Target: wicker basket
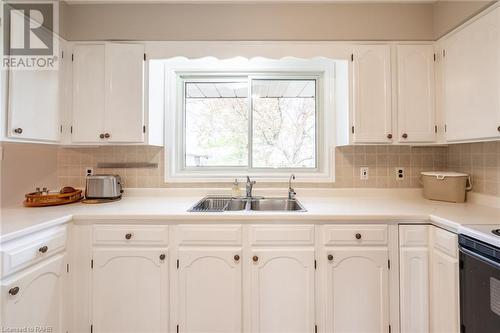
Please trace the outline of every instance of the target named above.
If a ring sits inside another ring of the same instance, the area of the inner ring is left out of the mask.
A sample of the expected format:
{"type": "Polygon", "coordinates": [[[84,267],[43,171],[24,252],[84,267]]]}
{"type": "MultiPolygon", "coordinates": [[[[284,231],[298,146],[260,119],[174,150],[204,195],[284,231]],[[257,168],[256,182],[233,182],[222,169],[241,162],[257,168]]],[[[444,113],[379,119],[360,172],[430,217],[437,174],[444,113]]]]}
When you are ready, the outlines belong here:
{"type": "Polygon", "coordinates": [[[25,195],[25,201],[23,202],[24,206],[29,207],[37,207],[52,206],[68,204],[80,201],[82,198],[82,190],[76,190],[73,192],[63,194],[59,193],[50,194],[30,193],[25,195]]]}

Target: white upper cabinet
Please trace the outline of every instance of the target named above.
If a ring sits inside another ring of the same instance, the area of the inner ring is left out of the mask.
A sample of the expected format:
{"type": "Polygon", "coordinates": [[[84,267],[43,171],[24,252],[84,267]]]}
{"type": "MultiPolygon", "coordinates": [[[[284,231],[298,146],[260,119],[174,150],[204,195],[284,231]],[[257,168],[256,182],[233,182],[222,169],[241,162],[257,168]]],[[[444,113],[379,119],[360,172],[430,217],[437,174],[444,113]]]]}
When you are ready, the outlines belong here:
{"type": "Polygon", "coordinates": [[[442,48],[443,80],[443,103],[446,125],[446,139],[450,142],[496,139],[500,138],[500,8],[497,8],[482,16],[473,22],[444,39],[440,44],[442,48]]]}
{"type": "Polygon", "coordinates": [[[72,143],[97,143],[101,144],[114,143],[143,143],[145,130],[144,123],[144,46],[139,44],[101,43],[103,44],[75,44],[73,51],[73,100],[72,143]]]}
{"type": "Polygon", "coordinates": [[[7,135],[11,138],[38,141],[57,142],[60,138],[59,89],[59,71],[55,70],[13,70],[9,72],[8,121],[8,126],[7,135]]]}
{"type": "Polygon", "coordinates": [[[365,45],[356,47],[353,52],[353,126],[351,131],[353,135],[353,143],[392,143],[391,73],[391,50],[389,45],[365,45]]]}
{"type": "Polygon", "coordinates": [[[75,45],[73,49],[73,109],[72,142],[93,142],[100,141],[99,135],[104,132],[105,89],[105,48],[104,44],[84,44],[80,45],[75,45]]]}
{"type": "Polygon", "coordinates": [[[432,142],[436,140],[435,88],[434,63],[434,47],[431,45],[397,45],[397,74],[398,79],[397,90],[398,109],[397,112],[398,133],[393,134],[398,136],[398,141],[402,143],[428,142],[432,142]]]}
{"type": "Polygon", "coordinates": [[[314,278],[315,274],[314,263],[314,248],[293,247],[295,248],[263,249],[256,249],[252,250],[250,297],[251,301],[251,332],[287,333],[296,332],[314,332],[315,316],[314,278]]]}
{"type": "Polygon", "coordinates": [[[144,114],[143,110],[144,104],[143,96],[144,86],[144,46],[139,44],[107,44],[106,49],[106,61],[105,65],[106,77],[106,102],[104,122],[106,131],[110,136],[108,142],[142,142],[144,139],[144,133],[143,129],[144,121],[144,114]]]}
{"type": "Polygon", "coordinates": [[[193,249],[185,248],[179,250],[179,302],[179,332],[221,332],[234,333],[242,331],[242,260],[241,248],[223,248],[206,247],[193,249]]]}

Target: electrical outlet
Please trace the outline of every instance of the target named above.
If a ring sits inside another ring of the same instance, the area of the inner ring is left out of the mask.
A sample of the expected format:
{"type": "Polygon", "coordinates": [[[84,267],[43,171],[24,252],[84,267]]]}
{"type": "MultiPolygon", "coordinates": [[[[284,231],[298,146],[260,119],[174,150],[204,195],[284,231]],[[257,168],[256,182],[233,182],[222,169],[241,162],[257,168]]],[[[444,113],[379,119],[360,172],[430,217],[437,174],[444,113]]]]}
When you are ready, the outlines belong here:
{"type": "Polygon", "coordinates": [[[361,167],[360,170],[360,180],[368,180],[369,178],[369,168],[367,167],[361,167]]]}
{"type": "Polygon", "coordinates": [[[90,176],[94,174],[94,169],[91,167],[87,167],[86,166],[85,171],[86,176],[90,176]]]}
{"type": "Polygon", "coordinates": [[[405,179],[405,169],[401,167],[399,167],[395,169],[396,175],[396,179],[401,181],[405,179]]]}

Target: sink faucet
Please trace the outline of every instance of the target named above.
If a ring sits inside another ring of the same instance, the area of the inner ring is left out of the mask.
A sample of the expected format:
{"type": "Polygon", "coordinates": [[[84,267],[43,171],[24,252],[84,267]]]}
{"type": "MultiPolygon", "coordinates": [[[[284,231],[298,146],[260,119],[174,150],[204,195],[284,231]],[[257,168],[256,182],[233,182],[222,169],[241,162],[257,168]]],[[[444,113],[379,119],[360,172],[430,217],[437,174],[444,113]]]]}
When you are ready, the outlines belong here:
{"type": "Polygon", "coordinates": [[[256,183],[256,181],[251,181],[249,176],[247,176],[246,187],[246,198],[250,198],[252,197],[252,193],[253,187],[256,183]]]}
{"type": "Polygon", "coordinates": [[[288,182],[288,199],[294,199],[296,194],[296,193],[292,187],[292,180],[295,180],[295,176],[296,175],[292,174],[291,175],[288,182]]]}

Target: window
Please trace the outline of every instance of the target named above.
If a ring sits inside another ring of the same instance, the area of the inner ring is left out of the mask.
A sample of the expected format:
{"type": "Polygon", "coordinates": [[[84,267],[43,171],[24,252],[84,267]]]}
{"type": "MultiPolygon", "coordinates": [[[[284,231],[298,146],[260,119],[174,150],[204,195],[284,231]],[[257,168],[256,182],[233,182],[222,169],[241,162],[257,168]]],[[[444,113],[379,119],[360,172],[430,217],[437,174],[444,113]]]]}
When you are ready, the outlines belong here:
{"type": "Polygon", "coordinates": [[[301,170],[318,168],[317,149],[318,128],[317,95],[318,77],[313,75],[296,77],[270,76],[246,76],[223,78],[183,76],[183,116],[184,168],[189,169],[202,169],[215,168],[244,169],[250,171],[260,169],[294,169],[301,170]]]}
{"type": "Polygon", "coordinates": [[[334,182],[336,122],[345,120],[336,116],[335,109],[348,109],[347,69],[349,64],[326,58],[305,59],[289,57],[277,59],[257,57],[251,59],[240,57],[221,59],[210,57],[191,59],[182,56],[149,62],[149,108],[165,110],[165,182],[224,182],[249,175],[261,181],[278,182],[286,181],[293,172],[297,177],[297,181],[310,182],[334,182]]]}

